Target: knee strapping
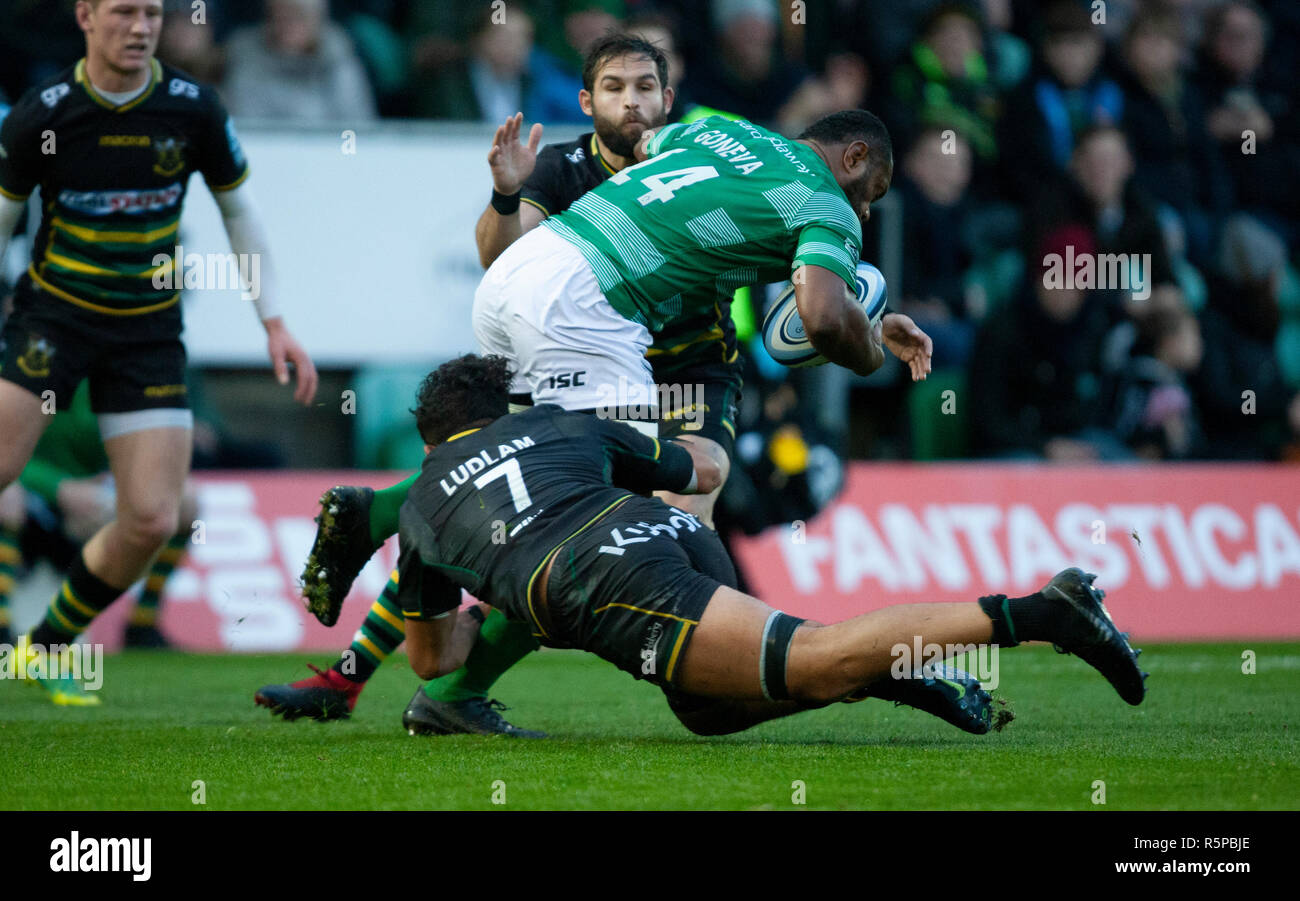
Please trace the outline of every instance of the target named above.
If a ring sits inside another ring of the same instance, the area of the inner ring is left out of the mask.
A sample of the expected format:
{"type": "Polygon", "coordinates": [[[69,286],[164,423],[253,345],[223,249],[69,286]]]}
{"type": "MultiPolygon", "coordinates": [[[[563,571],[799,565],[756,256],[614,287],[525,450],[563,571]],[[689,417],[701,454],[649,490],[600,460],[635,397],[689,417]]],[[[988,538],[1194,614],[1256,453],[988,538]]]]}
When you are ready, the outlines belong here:
{"type": "Polygon", "coordinates": [[[767,620],[764,629],[760,657],[760,677],[763,694],[769,701],[791,700],[786,681],[786,670],[790,645],[794,631],[806,620],[774,610],[767,620]]]}

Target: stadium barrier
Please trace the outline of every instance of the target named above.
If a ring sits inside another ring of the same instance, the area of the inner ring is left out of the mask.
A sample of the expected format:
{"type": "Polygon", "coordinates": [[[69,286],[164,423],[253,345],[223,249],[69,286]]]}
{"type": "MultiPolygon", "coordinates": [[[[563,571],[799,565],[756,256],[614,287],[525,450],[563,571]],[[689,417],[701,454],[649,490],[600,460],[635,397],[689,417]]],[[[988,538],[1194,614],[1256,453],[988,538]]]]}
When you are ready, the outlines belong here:
{"type": "MultiPolygon", "coordinates": [[[[1080,565],[1098,574],[1113,616],[1137,641],[1300,638],[1300,469],[1268,465],[1060,467],[1012,464],[857,464],[851,465],[842,497],[816,518],[739,541],[737,555],[761,598],[795,614],[828,622],[902,602],[968,601],[986,593],[1028,593],[1066,565],[1080,565]]],[[[200,536],[169,584],[161,622],[166,635],[186,649],[243,651],[340,650],[348,643],[396,562],[396,541],[391,539],[362,572],[335,628],[325,629],[306,613],[297,598],[296,581],[314,534],[315,501],[323,489],[337,483],[385,486],[402,473],[315,472],[199,474],[200,536]]],[[[92,638],[114,647],[129,605],[118,603],[93,626],[92,638]]]]}

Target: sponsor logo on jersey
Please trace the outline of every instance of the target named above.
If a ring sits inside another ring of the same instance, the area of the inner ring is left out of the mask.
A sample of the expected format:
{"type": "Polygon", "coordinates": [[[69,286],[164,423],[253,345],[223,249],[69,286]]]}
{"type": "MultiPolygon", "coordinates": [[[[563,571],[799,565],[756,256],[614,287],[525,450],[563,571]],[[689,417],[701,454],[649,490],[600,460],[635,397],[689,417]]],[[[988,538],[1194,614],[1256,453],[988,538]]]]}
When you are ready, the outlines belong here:
{"type": "Polygon", "coordinates": [[[153,167],[154,172],[165,177],[170,177],[176,175],[184,169],[185,163],[183,152],[186,143],[181,139],[171,138],[163,138],[154,142],[154,147],[158,154],[158,158],[153,167]]]}
{"type": "Polygon", "coordinates": [[[583,148],[580,146],[572,152],[564,155],[569,161],[575,164],[579,164],[586,158],[583,148]]]}
{"type": "Polygon", "coordinates": [[[65,96],[70,93],[70,86],[66,83],[59,83],[41,92],[40,97],[43,103],[48,107],[53,108],[65,96]]]}
{"type": "Polygon", "coordinates": [[[48,340],[38,335],[29,335],[28,345],[25,351],[16,361],[19,368],[28,376],[34,378],[42,378],[50,376],[51,364],[56,349],[48,340]]]}
{"type": "Polygon", "coordinates": [[[131,191],[61,191],[58,196],[58,203],[72,210],[90,215],[108,215],[121,212],[135,214],[163,210],[178,205],[183,195],[182,184],[175,183],[162,189],[131,191]]]}
{"type": "Polygon", "coordinates": [[[98,142],[99,146],[104,147],[146,147],[150,146],[151,140],[147,135],[101,135],[98,142]]]}
{"type": "Polygon", "coordinates": [[[169,84],[169,94],[172,96],[183,96],[189,99],[198,99],[199,95],[199,89],[197,85],[179,78],[173,78],[169,84]]]}
{"type": "Polygon", "coordinates": [[[561,373],[548,377],[544,382],[545,386],[553,390],[556,389],[585,386],[587,371],[577,371],[575,372],[561,373]]]}

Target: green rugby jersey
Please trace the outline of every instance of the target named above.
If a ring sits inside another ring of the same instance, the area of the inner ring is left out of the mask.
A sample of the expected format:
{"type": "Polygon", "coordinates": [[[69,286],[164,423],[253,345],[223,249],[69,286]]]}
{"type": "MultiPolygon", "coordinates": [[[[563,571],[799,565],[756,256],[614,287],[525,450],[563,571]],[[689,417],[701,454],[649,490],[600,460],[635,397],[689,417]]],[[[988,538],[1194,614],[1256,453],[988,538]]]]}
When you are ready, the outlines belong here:
{"type": "Polygon", "coordinates": [[[665,126],[650,140],[648,160],[618,172],[543,224],[578,247],[592,267],[607,299],[618,312],[657,333],[666,324],[703,312],[699,305],[743,286],[783,281],[802,264],[818,265],[838,273],[852,290],[862,242],[860,220],[830,171],[811,148],[746,122],[711,116],[693,123],[665,126]]]}
{"type": "Polygon", "coordinates": [[[180,216],[190,174],[201,171],[212,191],[232,190],[248,176],[247,164],[227,114],[212,88],[195,83],[187,74],[153,60],[150,81],[143,94],[119,106],[98,95],[86,76],[84,60],[22,96],[0,126],[0,194],[21,202],[39,185],[43,207],[40,228],[34,241],[29,277],[48,293],[83,308],[108,315],[139,315],[173,307],[179,298],[178,288],[166,277],[176,251],[180,216]]]}

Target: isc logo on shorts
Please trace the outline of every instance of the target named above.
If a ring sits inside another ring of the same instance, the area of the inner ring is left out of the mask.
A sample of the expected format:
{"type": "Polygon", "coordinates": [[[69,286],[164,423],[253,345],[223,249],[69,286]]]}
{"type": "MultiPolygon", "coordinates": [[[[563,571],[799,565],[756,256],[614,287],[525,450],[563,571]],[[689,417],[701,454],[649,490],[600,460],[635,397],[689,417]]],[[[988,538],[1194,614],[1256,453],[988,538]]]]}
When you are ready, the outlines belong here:
{"type": "Polygon", "coordinates": [[[550,389],[556,389],[585,386],[586,382],[585,378],[587,371],[578,371],[576,372],[562,373],[551,376],[544,380],[543,384],[550,389]]]}

